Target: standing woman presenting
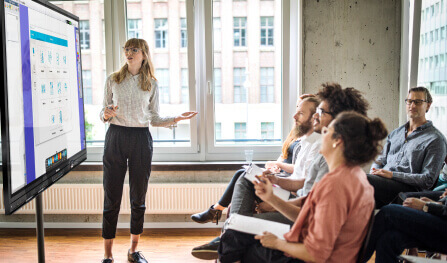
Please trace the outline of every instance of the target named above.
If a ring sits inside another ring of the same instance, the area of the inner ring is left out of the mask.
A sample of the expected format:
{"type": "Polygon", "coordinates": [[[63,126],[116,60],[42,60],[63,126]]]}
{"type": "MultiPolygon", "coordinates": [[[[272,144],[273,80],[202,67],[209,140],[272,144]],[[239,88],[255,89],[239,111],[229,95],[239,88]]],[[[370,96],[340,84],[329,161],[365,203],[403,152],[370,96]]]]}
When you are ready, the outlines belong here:
{"type": "Polygon", "coordinates": [[[129,177],[131,212],[130,232],[131,236],[131,244],[128,254],[128,261],[143,263],[147,262],[141,253],[136,251],[140,235],[143,231],[145,208],[145,199],[150,175],[153,150],[153,143],[149,128],[149,122],[152,126],[161,127],[175,126],[178,121],[190,119],[195,116],[198,112],[187,112],[175,117],[160,117],[159,112],[159,92],[149,51],[146,40],[133,38],[128,40],[123,48],[127,63],[117,72],[108,77],[105,85],[104,102],[100,117],[105,122],[111,123],[105,139],[103,162],[104,170],[103,176],[104,200],[102,235],[104,239],[105,254],[102,263],[113,263],[112,247],[115,236],[125,175],[129,167],[129,177]]]}

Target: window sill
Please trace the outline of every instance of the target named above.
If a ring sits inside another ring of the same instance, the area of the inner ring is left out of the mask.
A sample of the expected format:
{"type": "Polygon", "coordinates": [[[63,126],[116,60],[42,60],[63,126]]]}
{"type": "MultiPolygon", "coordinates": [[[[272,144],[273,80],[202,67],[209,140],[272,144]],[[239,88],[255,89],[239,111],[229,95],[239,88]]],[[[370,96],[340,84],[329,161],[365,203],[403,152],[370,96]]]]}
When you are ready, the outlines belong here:
{"type": "MultiPolygon", "coordinates": [[[[239,162],[241,161],[237,162],[152,162],[152,171],[217,171],[236,170],[241,169],[242,165],[247,164],[244,162],[239,162]]],[[[85,162],[75,168],[74,171],[103,171],[103,166],[101,162],[85,162]]],[[[253,162],[256,164],[263,167],[265,164],[264,160],[259,162],[253,162]]]]}

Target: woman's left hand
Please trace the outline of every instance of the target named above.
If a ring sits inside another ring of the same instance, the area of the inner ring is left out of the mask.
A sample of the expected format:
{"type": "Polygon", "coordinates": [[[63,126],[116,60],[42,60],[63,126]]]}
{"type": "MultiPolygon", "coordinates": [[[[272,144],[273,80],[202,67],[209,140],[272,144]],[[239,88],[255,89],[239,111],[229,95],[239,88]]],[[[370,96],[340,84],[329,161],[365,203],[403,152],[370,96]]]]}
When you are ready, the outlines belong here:
{"type": "Polygon", "coordinates": [[[180,115],[176,117],[175,118],[175,122],[178,122],[182,120],[187,120],[192,118],[198,114],[198,112],[193,111],[191,112],[185,112],[180,115]]]}
{"type": "Polygon", "coordinates": [[[263,235],[257,235],[256,234],[255,239],[260,240],[260,242],[264,247],[272,249],[278,249],[278,248],[277,244],[279,240],[278,237],[273,234],[269,232],[265,231],[264,233],[263,231],[263,235]]]}

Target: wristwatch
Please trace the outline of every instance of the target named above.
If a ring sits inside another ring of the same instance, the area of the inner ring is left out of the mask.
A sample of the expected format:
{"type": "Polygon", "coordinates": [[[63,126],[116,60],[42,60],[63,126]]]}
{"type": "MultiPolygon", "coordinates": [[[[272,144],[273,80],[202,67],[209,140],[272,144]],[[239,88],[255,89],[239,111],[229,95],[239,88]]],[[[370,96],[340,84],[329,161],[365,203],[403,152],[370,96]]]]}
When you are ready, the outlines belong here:
{"type": "Polygon", "coordinates": [[[425,203],[422,209],[424,213],[425,211],[427,213],[429,208],[428,205],[430,203],[425,203]]]}

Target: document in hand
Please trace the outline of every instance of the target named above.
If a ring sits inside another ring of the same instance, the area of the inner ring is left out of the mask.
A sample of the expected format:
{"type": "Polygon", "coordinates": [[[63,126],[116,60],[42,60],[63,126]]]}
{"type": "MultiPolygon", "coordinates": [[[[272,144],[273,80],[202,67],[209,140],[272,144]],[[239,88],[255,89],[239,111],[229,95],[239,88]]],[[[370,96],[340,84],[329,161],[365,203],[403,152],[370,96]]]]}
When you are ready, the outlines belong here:
{"type": "MultiPolygon", "coordinates": [[[[262,175],[262,174],[264,170],[255,164],[251,163],[247,168],[246,166],[246,172],[244,176],[245,178],[253,183],[256,181],[258,183],[258,179],[254,176],[258,175],[262,175]]],[[[280,187],[276,185],[273,185],[273,194],[286,201],[289,200],[290,195],[290,191],[285,190],[280,187]]]]}
{"type": "Polygon", "coordinates": [[[290,225],[271,221],[266,220],[253,217],[245,216],[237,214],[232,214],[228,220],[227,228],[230,229],[239,231],[245,233],[257,235],[262,235],[265,230],[275,235],[280,239],[284,239],[283,235],[290,231],[290,225]]]}

